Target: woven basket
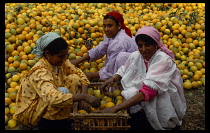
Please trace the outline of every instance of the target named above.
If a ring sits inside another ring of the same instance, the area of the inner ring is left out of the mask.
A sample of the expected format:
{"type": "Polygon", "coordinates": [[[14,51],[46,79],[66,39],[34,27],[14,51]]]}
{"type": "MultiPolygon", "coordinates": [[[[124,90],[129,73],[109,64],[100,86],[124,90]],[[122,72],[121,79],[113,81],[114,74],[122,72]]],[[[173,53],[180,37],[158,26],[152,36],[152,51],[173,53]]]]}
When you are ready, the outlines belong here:
{"type": "MultiPolygon", "coordinates": [[[[75,104],[73,113],[70,114],[70,119],[74,120],[74,122],[72,124],[72,128],[75,130],[126,130],[131,127],[127,124],[127,119],[130,118],[129,113],[128,115],[127,110],[123,110],[117,113],[77,113],[77,104],[75,104]]],[[[95,89],[99,89],[99,88],[102,83],[103,82],[92,82],[89,87],[93,87],[95,89]]],[[[117,84],[115,84],[111,87],[115,88],[116,86],[118,89],[122,89],[121,85],[117,84]]]]}

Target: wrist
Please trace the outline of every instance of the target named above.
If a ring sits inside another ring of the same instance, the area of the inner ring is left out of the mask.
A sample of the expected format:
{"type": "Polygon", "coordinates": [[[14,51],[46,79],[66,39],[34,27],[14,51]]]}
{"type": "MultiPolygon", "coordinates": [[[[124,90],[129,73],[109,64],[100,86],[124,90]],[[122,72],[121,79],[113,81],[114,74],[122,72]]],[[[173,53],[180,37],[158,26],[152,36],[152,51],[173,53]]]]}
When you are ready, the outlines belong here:
{"type": "Polygon", "coordinates": [[[118,82],[119,80],[118,75],[113,75],[115,76],[112,76],[114,82],[118,82]]]}

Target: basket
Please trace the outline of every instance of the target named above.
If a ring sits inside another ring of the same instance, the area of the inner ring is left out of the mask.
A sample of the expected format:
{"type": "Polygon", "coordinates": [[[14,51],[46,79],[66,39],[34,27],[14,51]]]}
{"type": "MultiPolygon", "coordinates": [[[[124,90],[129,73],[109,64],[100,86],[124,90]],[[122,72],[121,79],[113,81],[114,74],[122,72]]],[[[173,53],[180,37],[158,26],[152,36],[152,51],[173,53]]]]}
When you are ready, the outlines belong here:
{"type": "MultiPolygon", "coordinates": [[[[128,130],[130,127],[127,122],[128,118],[130,118],[129,113],[128,115],[127,110],[123,110],[117,113],[78,113],[77,110],[77,104],[75,104],[73,113],[70,114],[70,119],[74,120],[73,121],[72,126],[73,130],[128,130]]],[[[99,89],[99,88],[102,83],[103,82],[92,82],[90,85],[90,87],[94,87],[95,89],[99,89]]],[[[116,87],[122,89],[122,86],[118,84],[116,84],[111,87],[116,87]]]]}

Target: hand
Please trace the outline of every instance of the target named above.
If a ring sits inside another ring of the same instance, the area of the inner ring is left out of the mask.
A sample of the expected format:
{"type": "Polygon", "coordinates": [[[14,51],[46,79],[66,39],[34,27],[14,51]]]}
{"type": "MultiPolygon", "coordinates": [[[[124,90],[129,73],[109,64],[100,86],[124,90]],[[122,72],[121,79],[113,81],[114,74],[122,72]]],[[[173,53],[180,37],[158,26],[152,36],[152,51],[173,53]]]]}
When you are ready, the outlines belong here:
{"type": "Polygon", "coordinates": [[[89,113],[91,111],[90,108],[91,107],[90,104],[89,104],[84,101],[80,101],[78,104],[78,110],[84,110],[89,113]]]}
{"type": "Polygon", "coordinates": [[[113,85],[114,83],[114,78],[112,77],[106,81],[101,85],[100,90],[101,94],[105,93],[103,94],[107,95],[108,93],[108,91],[109,87],[113,85]]]}
{"type": "Polygon", "coordinates": [[[78,66],[80,62],[79,63],[77,59],[72,59],[74,60],[70,60],[70,61],[73,65],[78,66]]]}
{"type": "Polygon", "coordinates": [[[99,99],[97,97],[87,94],[85,96],[85,100],[84,98],[85,102],[89,103],[92,107],[96,109],[100,107],[101,103],[99,99]]]}
{"type": "Polygon", "coordinates": [[[97,111],[97,113],[116,113],[118,111],[114,108],[116,107],[108,107],[110,108],[106,108],[102,110],[97,111]]]}

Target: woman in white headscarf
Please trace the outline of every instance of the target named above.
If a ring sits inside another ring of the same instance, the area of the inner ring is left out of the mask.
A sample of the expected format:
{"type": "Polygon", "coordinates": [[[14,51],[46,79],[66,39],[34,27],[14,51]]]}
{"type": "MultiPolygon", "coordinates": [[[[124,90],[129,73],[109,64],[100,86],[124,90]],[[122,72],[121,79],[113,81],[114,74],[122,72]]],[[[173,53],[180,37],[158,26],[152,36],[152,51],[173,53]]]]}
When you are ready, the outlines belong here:
{"type": "Polygon", "coordinates": [[[78,68],[71,64],[67,58],[68,50],[68,45],[65,40],[55,33],[50,32],[38,39],[33,51],[31,53],[36,55],[40,59],[30,70],[24,77],[21,83],[20,88],[17,95],[16,102],[16,108],[15,115],[20,122],[25,126],[31,128],[37,125],[40,130],[45,129],[68,129],[71,124],[68,120],[70,114],[73,110],[73,102],[80,102],[83,108],[88,111],[91,104],[94,108],[98,108],[100,105],[100,100],[93,96],[87,94],[87,87],[90,83],[83,72],[78,68]],[[78,94],[79,88],[81,88],[80,94],[78,94]]]}
{"type": "Polygon", "coordinates": [[[112,77],[101,86],[101,92],[106,93],[106,89],[115,82],[121,81],[122,86],[124,90],[121,93],[124,97],[127,100],[113,107],[107,108],[98,112],[116,112],[124,109],[128,109],[131,116],[129,123],[131,126],[131,130],[141,130],[154,129],[156,130],[173,129],[181,125],[186,109],[186,103],[183,92],[183,82],[179,71],[174,61],[174,55],[165,45],[161,43],[160,38],[160,34],[154,27],[150,26],[145,26],[137,31],[135,39],[138,47],[139,51],[133,52],[130,56],[125,65],[120,67],[113,77],[112,77]]]}

